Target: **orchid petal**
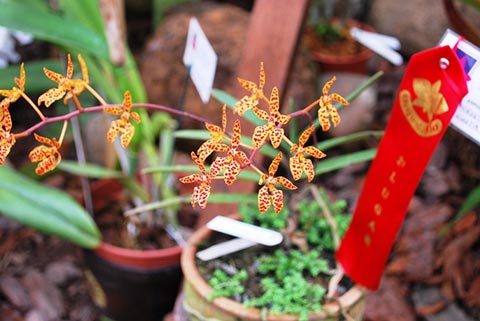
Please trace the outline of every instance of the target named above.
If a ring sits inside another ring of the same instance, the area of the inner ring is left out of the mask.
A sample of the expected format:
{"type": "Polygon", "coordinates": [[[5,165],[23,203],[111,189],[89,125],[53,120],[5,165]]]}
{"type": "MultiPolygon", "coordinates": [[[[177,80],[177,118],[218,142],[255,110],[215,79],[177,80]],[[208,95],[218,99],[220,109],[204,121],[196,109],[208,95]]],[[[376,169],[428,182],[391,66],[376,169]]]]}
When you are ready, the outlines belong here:
{"type": "Polygon", "coordinates": [[[257,126],[254,131],[252,138],[253,143],[256,148],[261,146],[265,141],[267,137],[269,132],[268,129],[268,125],[264,125],[260,126],[257,126]]]}
{"type": "Polygon", "coordinates": [[[270,140],[274,148],[278,148],[282,140],[284,134],[284,130],[283,128],[273,127],[270,132],[270,140]]]}
{"type": "Polygon", "coordinates": [[[49,107],[54,102],[59,100],[65,95],[65,91],[58,88],[51,88],[46,92],[39,97],[37,102],[39,106],[43,101],[45,105],[47,107],[49,107]]]}
{"type": "Polygon", "coordinates": [[[268,191],[268,187],[265,185],[259,190],[258,195],[258,206],[260,213],[264,213],[269,209],[271,204],[270,195],[268,191]]]}
{"type": "Polygon", "coordinates": [[[276,189],[272,191],[272,195],[271,195],[273,207],[276,214],[280,213],[280,212],[283,207],[283,191],[276,189]]]}

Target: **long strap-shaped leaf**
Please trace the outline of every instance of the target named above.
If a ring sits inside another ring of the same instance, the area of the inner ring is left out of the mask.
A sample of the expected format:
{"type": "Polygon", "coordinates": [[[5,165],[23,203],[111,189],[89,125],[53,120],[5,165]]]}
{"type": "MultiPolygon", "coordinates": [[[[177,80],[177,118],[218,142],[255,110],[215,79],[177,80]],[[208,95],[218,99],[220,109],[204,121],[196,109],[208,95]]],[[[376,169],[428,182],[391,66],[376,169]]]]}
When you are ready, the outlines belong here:
{"type": "Polygon", "coordinates": [[[31,227],[41,232],[58,236],[82,247],[89,248],[93,248],[99,245],[101,238],[99,231],[92,219],[85,210],[71,197],[66,193],[31,180],[19,174],[14,170],[3,165],[0,169],[0,213],[13,219],[24,225],[31,227]]]}
{"type": "Polygon", "coordinates": [[[453,226],[457,222],[473,210],[480,205],[480,186],[477,186],[468,194],[459,210],[451,222],[440,231],[440,236],[444,236],[453,226]]]}
{"type": "Polygon", "coordinates": [[[64,47],[71,48],[81,51],[86,51],[100,57],[107,59],[109,58],[109,52],[105,41],[102,36],[85,26],[77,22],[52,13],[39,10],[32,10],[27,3],[6,1],[6,3],[2,3],[0,13],[0,25],[15,30],[23,31],[31,34],[35,37],[39,39],[51,42],[64,47]]]}

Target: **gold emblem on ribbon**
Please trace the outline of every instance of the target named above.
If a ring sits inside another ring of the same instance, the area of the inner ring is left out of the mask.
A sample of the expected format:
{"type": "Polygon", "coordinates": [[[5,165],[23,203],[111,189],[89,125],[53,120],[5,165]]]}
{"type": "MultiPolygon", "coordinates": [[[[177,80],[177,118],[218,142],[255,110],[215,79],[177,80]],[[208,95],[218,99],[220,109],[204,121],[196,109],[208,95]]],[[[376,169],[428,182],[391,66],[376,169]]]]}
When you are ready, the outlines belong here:
{"type": "Polygon", "coordinates": [[[442,121],[439,119],[434,117],[448,111],[448,105],[443,95],[440,91],[441,85],[441,80],[436,81],[433,85],[429,80],[421,78],[414,78],[413,83],[413,88],[416,95],[416,99],[412,100],[411,93],[405,89],[401,91],[399,97],[401,109],[406,118],[413,129],[419,136],[426,137],[437,135],[442,131],[443,125],[442,121]],[[426,116],[426,120],[418,115],[414,107],[419,107],[426,116]]]}

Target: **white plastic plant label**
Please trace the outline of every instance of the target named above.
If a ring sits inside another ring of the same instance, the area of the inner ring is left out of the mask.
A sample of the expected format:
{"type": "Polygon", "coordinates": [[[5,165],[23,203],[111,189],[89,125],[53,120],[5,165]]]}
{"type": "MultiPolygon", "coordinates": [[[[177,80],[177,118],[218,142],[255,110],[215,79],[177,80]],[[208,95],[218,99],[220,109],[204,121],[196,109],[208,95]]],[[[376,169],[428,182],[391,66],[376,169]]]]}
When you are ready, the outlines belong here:
{"type": "Polygon", "coordinates": [[[207,223],[208,228],[216,231],[240,238],[248,240],[268,246],[272,246],[280,244],[282,242],[283,238],[282,234],[276,231],[271,230],[223,216],[217,216],[207,223]]]}
{"type": "Polygon", "coordinates": [[[217,216],[206,224],[209,229],[236,237],[234,239],[216,244],[196,253],[196,256],[200,259],[205,261],[210,260],[260,244],[268,246],[272,246],[280,244],[283,240],[282,234],[278,232],[243,222],[222,216],[217,216]]]}
{"type": "Polygon", "coordinates": [[[192,80],[204,104],[208,103],[213,86],[218,58],[196,18],[191,18],[188,32],[186,45],[183,58],[183,62],[189,71],[192,80]]]}
{"type": "Polygon", "coordinates": [[[206,261],[210,260],[226,255],[245,249],[258,244],[258,243],[252,241],[239,238],[234,238],[234,239],[216,244],[196,253],[196,257],[202,260],[202,261],[206,261]]]}
{"type": "Polygon", "coordinates": [[[480,145],[480,64],[480,49],[471,43],[467,41],[451,30],[448,29],[442,38],[439,44],[441,46],[447,45],[454,49],[459,59],[462,64],[467,75],[467,85],[469,91],[462,101],[451,121],[451,126],[475,142],[480,145]]]}
{"type": "Polygon", "coordinates": [[[400,53],[397,52],[401,47],[400,41],[397,38],[390,36],[367,31],[354,27],[350,31],[351,35],[359,42],[372,50],[389,61],[393,64],[398,66],[403,64],[403,58],[400,53]]]}

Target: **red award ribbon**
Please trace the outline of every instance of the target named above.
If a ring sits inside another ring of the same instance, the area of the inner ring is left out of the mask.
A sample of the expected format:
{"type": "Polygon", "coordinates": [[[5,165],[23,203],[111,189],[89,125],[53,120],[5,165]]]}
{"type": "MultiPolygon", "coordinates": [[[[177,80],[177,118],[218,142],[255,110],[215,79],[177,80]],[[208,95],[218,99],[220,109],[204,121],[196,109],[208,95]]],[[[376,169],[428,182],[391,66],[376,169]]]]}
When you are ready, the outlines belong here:
{"type": "Polygon", "coordinates": [[[423,51],[412,56],[404,74],[389,121],[375,158],[372,163],[350,225],[335,256],[348,276],[357,283],[373,290],[377,289],[391,248],[407,211],[409,203],[433,152],[448,126],[457,107],[468,90],[463,69],[451,47],[445,46],[423,51]]]}

